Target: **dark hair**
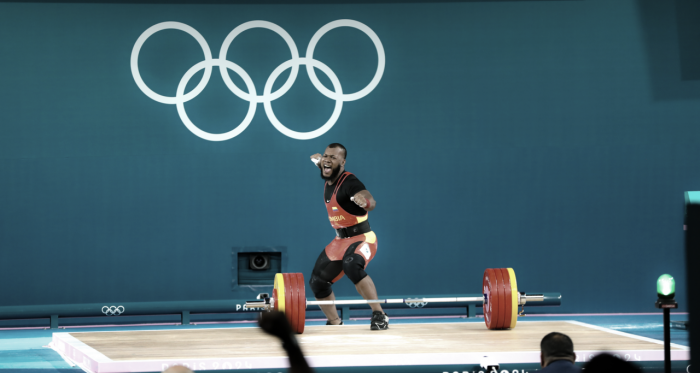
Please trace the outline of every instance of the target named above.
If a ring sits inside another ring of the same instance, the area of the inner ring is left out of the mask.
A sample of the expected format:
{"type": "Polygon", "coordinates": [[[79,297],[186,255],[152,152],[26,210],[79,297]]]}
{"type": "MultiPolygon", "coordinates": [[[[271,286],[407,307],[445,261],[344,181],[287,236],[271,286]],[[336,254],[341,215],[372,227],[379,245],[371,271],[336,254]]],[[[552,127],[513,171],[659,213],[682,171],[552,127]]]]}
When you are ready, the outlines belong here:
{"type": "Polygon", "coordinates": [[[642,371],[637,366],[630,362],[625,361],[607,353],[602,353],[593,358],[584,365],[585,372],[590,373],[612,372],[619,373],[639,373],[642,371]]]}
{"type": "Polygon", "coordinates": [[[545,361],[550,360],[555,360],[561,358],[570,358],[575,359],[574,349],[572,340],[567,335],[557,332],[553,332],[546,335],[542,340],[540,344],[541,352],[545,361]]]}
{"type": "Polygon", "coordinates": [[[338,143],[333,143],[329,145],[328,144],[327,148],[340,148],[343,150],[344,154],[344,159],[347,159],[347,151],[345,147],[342,144],[338,143]]]}

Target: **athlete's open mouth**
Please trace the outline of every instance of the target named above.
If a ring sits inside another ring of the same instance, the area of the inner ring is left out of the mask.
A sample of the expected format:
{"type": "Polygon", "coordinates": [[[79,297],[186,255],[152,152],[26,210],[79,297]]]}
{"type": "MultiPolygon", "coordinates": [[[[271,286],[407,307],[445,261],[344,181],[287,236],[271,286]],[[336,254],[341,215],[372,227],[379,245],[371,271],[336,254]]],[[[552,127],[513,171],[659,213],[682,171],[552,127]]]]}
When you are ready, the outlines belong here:
{"type": "Polygon", "coordinates": [[[323,172],[326,173],[331,172],[332,170],[331,166],[329,165],[324,165],[323,168],[323,172]]]}

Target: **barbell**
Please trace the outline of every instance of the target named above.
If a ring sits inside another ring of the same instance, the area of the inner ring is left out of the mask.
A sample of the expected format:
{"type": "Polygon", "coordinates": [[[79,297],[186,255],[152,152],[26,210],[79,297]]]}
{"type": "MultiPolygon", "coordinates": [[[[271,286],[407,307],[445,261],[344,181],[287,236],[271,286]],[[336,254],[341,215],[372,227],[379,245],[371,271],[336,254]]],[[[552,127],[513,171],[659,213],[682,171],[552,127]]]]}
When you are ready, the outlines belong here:
{"type": "Polygon", "coordinates": [[[293,330],[299,334],[303,333],[304,329],[306,313],[306,307],[312,305],[343,305],[385,303],[407,303],[434,302],[438,303],[447,302],[483,302],[483,311],[485,323],[488,329],[511,329],[516,326],[518,313],[518,306],[523,306],[528,302],[544,301],[544,294],[527,294],[518,292],[516,277],[512,268],[493,268],[485,270],[483,277],[483,296],[471,297],[410,298],[400,299],[383,299],[367,300],[363,299],[311,301],[305,298],[305,284],[303,274],[299,273],[276,273],[272,296],[265,294],[260,295],[261,300],[246,302],[245,307],[250,308],[262,308],[268,311],[275,310],[285,313],[293,330]]]}

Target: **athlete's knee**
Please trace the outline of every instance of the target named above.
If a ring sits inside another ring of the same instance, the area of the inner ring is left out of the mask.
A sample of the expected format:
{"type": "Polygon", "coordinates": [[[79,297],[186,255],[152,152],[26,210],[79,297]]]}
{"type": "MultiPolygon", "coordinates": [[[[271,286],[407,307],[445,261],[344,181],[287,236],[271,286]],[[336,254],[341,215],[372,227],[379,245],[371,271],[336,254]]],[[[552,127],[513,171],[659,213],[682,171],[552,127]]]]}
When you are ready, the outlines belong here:
{"type": "Polygon", "coordinates": [[[309,285],[316,298],[320,299],[328,297],[332,292],[332,283],[318,276],[314,273],[311,277],[309,281],[309,285]]]}
{"type": "Polygon", "coordinates": [[[366,263],[364,257],[361,255],[353,253],[344,257],[343,262],[343,270],[347,277],[355,284],[359,283],[363,279],[367,276],[367,274],[364,269],[366,263]]]}
{"type": "Polygon", "coordinates": [[[317,260],[314,266],[311,277],[309,280],[310,287],[316,298],[327,298],[332,292],[331,286],[336,277],[341,274],[342,268],[341,261],[331,261],[328,257],[324,250],[322,251],[317,260]]]}

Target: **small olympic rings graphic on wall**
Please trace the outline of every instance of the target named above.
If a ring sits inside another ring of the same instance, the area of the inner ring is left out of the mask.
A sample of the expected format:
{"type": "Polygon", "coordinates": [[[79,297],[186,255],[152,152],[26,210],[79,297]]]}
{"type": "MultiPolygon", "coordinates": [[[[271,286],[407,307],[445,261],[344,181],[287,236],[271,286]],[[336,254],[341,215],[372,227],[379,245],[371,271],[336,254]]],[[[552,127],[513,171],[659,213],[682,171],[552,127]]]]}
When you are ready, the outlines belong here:
{"type": "Polygon", "coordinates": [[[102,307],[102,311],[105,315],[110,316],[118,316],[122,314],[125,310],[124,306],[119,305],[121,306],[104,306],[102,307]]]}
{"type": "Polygon", "coordinates": [[[422,308],[428,304],[428,302],[408,302],[407,300],[406,305],[407,305],[411,308],[422,308]]]}
{"type": "Polygon", "coordinates": [[[132,75],[137,85],[144,94],[155,101],[166,104],[174,104],[182,121],[191,132],[200,138],[211,141],[222,141],[230,139],[242,133],[252,121],[257,108],[257,103],[262,103],[268,118],[275,128],[288,137],[301,140],[313,139],[322,135],[332,128],[338,119],[344,102],[357,100],[367,95],[377,86],[383,75],[385,64],[385,55],[382,43],[374,31],[362,23],[354,20],[340,19],[329,23],[319,29],[312,37],[307,48],[305,57],[300,57],[296,45],[289,34],[279,26],[271,22],[259,20],[246,22],[233,29],[225,39],[221,47],[218,59],[213,58],[208,44],[201,34],[190,26],[179,22],[162,22],[150,27],[140,35],[132,49],[130,64],[132,75]],[[164,96],[154,92],[146,85],[141,77],[138,66],[139,53],[145,41],[156,32],[168,29],[174,29],[186,32],[198,42],[204,54],[204,60],[191,67],[180,80],[175,96],[164,96]],[[315,47],[322,36],[329,31],[339,27],[352,27],[365,33],[372,41],[377,51],[378,63],[375,75],[367,86],[355,93],[344,94],[340,82],[334,72],[325,64],[313,58],[315,47]],[[242,32],[254,28],[262,28],[271,30],[280,35],[289,47],[291,58],[277,67],[267,79],[262,95],[258,95],[252,80],[247,72],[238,65],[226,59],[227,52],[233,40],[242,32]],[[218,66],[221,75],[226,85],[233,94],[250,103],[247,114],[241,123],[229,132],[214,134],[201,130],[188,118],[184,104],[199,95],[208,83],[214,66],[218,66]],[[335,101],[335,107],[329,120],[316,130],[305,132],[297,132],[286,127],[276,117],[272,108],[272,102],[286,93],[296,80],[300,65],[305,65],[309,77],[315,88],[325,96],[335,101]],[[196,87],[185,94],[185,88],[192,77],[200,70],[204,70],[202,78],[196,87]],[[279,75],[287,69],[291,69],[290,74],[283,86],[273,92],[272,88],[279,75]],[[314,68],[318,69],[328,76],[333,86],[333,91],[326,88],[317,77],[314,68]],[[227,70],[231,70],[241,77],[247,88],[247,92],[240,89],[231,79],[227,70]]]}

